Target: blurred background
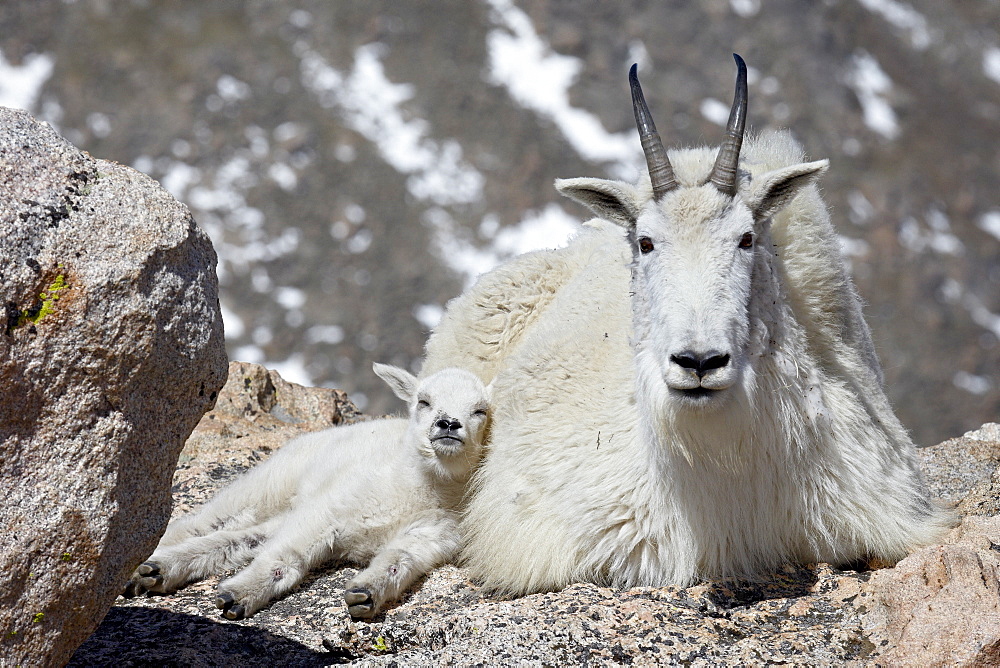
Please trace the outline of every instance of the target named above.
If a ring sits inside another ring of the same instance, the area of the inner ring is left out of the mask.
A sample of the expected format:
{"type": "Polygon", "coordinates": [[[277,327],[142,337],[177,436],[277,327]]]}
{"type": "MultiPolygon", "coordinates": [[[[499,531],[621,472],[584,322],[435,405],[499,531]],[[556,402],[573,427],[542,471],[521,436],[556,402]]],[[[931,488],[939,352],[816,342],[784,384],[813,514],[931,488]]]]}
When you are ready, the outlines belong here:
{"type": "Polygon", "coordinates": [[[996,0],[767,0],[715,0],[627,3],[571,0],[297,1],[204,2],[200,0],[4,0],[0,5],[0,105],[26,108],[96,157],[122,162],[152,176],[190,208],[217,247],[229,357],[266,364],[294,382],[343,388],[371,413],[399,408],[370,370],[373,360],[418,369],[423,343],[446,303],[482,272],[520,251],[562,245],[586,213],[553,191],[555,177],[594,176],[634,179],[643,163],[628,96],[627,68],[638,61],[646,96],[667,146],[717,144],[728,112],[735,74],[732,51],[749,63],[751,128],[789,127],[813,157],[832,160],[823,189],[876,339],[891,398],[919,445],[930,445],[1000,417],[1000,3],[996,0]]]}

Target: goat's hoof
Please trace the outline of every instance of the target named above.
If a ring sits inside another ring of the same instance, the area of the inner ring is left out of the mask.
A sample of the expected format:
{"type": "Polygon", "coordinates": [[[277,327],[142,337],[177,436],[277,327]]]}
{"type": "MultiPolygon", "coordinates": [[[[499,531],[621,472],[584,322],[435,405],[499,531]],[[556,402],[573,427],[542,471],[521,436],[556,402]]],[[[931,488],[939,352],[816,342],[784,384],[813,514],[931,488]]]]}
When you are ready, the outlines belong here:
{"type": "Polygon", "coordinates": [[[244,619],[246,617],[245,608],[242,604],[237,603],[223,612],[223,616],[227,619],[235,621],[244,619]]]}
{"type": "Polygon", "coordinates": [[[345,591],[344,598],[348,606],[349,613],[353,618],[364,619],[371,619],[376,613],[376,607],[370,591],[366,588],[356,587],[345,591]]]}
{"type": "Polygon", "coordinates": [[[161,575],[155,575],[157,576],[139,578],[138,583],[146,590],[153,590],[161,585],[162,585],[163,579],[161,575]]]}
{"type": "Polygon", "coordinates": [[[136,569],[136,573],[141,577],[137,578],[137,582],[146,590],[154,590],[162,592],[163,576],[161,571],[161,567],[157,562],[147,561],[142,564],[136,569]]]}
{"type": "Polygon", "coordinates": [[[158,562],[148,561],[141,564],[137,568],[129,582],[125,586],[122,593],[123,598],[131,598],[146,593],[150,590],[162,584],[163,580],[158,562]]]}
{"type": "Polygon", "coordinates": [[[130,599],[142,594],[145,590],[139,583],[134,580],[130,580],[125,586],[121,594],[122,598],[130,599]]]}
{"type": "Polygon", "coordinates": [[[136,571],[139,575],[146,576],[155,576],[160,574],[161,568],[158,562],[150,561],[146,561],[139,565],[136,571]]]}
{"type": "Polygon", "coordinates": [[[230,620],[237,620],[245,618],[245,609],[244,605],[237,603],[232,593],[228,592],[220,592],[217,597],[215,603],[217,608],[222,610],[222,616],[230,620]]]}

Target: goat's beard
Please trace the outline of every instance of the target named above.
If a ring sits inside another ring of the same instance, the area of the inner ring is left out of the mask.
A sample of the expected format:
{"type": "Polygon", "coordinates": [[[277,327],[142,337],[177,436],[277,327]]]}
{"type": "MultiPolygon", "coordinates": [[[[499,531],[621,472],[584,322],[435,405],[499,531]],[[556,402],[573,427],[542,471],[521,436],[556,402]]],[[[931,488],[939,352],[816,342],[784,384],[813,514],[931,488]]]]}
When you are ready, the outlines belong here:
{"type": "Polygon", "coordinates": [[[647,438],[654,439],[658,451],[682,457],[692,466],[710,464],[734,472],[739,471],[753,454],[755,433],[754,406],[755,372],[748,364],[741,369],[738,382],[718,394],[711,406],[701,407],[676,397],[666,383],[658,360],[650,351],[637,347],[635,351],[636,379],[635,396],[639,411],[641,427],[647,438]]]}

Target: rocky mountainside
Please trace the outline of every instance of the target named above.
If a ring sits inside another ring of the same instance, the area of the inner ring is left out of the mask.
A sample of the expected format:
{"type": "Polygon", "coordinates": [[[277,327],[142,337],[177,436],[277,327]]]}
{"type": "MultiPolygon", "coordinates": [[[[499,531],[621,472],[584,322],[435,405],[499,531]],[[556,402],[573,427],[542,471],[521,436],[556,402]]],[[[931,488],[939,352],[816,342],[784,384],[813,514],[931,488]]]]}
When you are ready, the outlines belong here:
{"type": "MultiPolygon", "coordinates": [[[[964,519],[943,544],[920,549],[892,568],[841,570],[826,564],[789,566],[760,582],[705,582],[692,587],[639,587],[622,591],[578,582],[562,591],[504,600],[493,596],[469,580],[464,570],[451,565],[433,571],[371,622],[351,621],[342,592],[356,570],[333,563],[310,574],[301,585],[248,620],[225,622],[214,605],[217,576],[171,595],[118,600],[95,633],[76,651],[69,666],[142,665],[253,665],[314,666],[347,663],[360,666],[439,665],[660,665],[681,663],[698,666],[783,664],[868,666],[995,665],[1000,659],[1000,470],[1000,425],[993,424],[921,452],[922,466],[935,495],[957,507],[964,519]]],[[[291,436],[359,418],[342,392],[292,385],[261,366],[234,362],[214,410],[206,414],[184,447],[174,479],[174,517],[191,511],[238,474],[259,463],[291,436]]]]}
{"type": "Polygon", "coordinates": [[[513,253],[562,242],[585,213],[552,189],[553,178],[589,175],[633,178],[642,162],[626,87],[626,68],[637,61],[650,106],[668,146],[718,142],[735,74],[730,52],[742,53],[751,67],[750,122],[754,128],[791,127],[813,157],[832,159],[823,187],[872,324],[897,412],[921,445],[932,444],[1000,415],[1000,145],[1000,2],[971,0],[825,0],[821,2],[738,0],[645,3],[503,0],[416,2],[199,2],[8,0],[0,4],[0,105],[22,107],[47,120],[79,147],[147,172],[189,206],[217,248],[229,357],[267,363],[294,381],[346,389],[372,412],[385,411],[391,400],[368,369],[372,360],[413,367],[443,305],[479,273],[513,253]]]}

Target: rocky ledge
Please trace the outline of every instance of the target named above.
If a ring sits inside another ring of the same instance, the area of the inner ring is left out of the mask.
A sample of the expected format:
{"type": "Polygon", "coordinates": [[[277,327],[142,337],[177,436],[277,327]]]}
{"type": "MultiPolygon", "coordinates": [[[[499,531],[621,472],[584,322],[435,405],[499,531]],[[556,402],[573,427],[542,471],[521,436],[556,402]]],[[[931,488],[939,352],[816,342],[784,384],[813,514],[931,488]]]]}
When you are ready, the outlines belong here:
{"type": "MultiPolygon", "coordinates": [[[[619,590],[578,583],[560,592],[503,600],[491,596],[471,582],[464,571],[451,565],[434,571],[372,622],[352,622],[342,599],[343,587],[356,570],[334,564],[311,575],[299,588],[250,619],[236,622],[222,620],[212,602],[217,578],[196,584],[174,595],[117,601],[95,633],[77,650],[69,665],[245,665],[272,662],[282,665],[582,665],[686,663],[696,665],[737,665],[770,663],[866,665],[996,664],[1000,659],[1000,519],[997,508],[1000,425],[992,424],[921,452],[923,468],[937,496],[957,507],[963,518],[945,543],[915,552],[894,567],[875,570],[839,570],[825,563],[788,567],[762,582],[703,583],[692,587],[647,587],[619,590]]],[[[361,418],[342,392],[297,386],[257,365],[231,363],[229,379],[214,410],[205,415],[183,449],[174,480],[174,516],[185,513],[296,434],[361,418]]]]}

